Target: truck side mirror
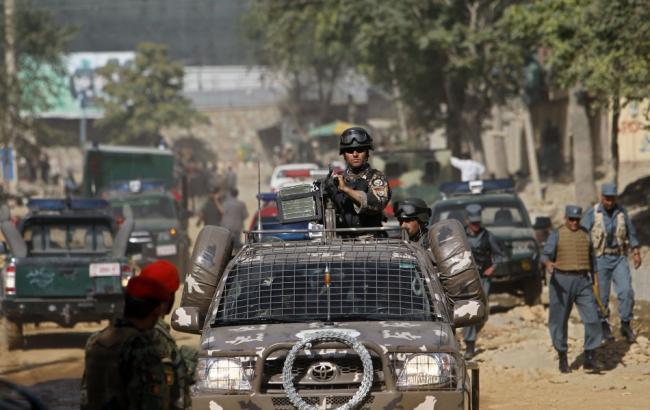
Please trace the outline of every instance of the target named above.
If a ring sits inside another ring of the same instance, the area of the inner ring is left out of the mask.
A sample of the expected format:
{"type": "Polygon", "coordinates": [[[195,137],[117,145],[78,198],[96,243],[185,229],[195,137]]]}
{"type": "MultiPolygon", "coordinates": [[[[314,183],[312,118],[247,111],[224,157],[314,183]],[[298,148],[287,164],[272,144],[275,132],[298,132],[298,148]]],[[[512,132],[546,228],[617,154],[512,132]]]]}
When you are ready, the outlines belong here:
{"type": "Polygon", "coordinates": [[[482,301],[474,300],[462,300],[454,303],[453,322],[454,328],[463,327],[480,324],[487,320],[487,313],[486,308],[482,301]]]}
{"type": "Polygon", "coordinates": [[[204,319],[200,314],[199,307],[180,307],[175,310],[172,315],[171,324],[172,328],[180,332],[198,334],[200,334],[203,326],[204,319]]]}
{"type": "Polygon", "coordinates": [[[537,217],[533,225],[533,229],[536,230],[541,230],[550,229],[552,226],[551,219],[548,217],[537,217]]]}

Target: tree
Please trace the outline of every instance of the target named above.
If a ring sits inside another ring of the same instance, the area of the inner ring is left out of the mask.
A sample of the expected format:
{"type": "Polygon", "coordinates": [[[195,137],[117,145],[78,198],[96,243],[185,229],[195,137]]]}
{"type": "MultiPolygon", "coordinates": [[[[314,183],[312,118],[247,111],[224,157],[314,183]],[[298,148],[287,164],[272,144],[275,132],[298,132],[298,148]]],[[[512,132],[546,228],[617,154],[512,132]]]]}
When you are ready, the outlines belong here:
{"type": "Polygon", "coordinates": [[[351,6],[345,2],[318,2],[306,1],[262,0],[253,2],[245,20],[248,36],[257,47],[255,54],[258,62],[269,66],[288,80],[289,94],[285,108],[299,126],[307,114],[309,99],[317,100],[316,118],[320,121],[330,120],[328,111],[331,105],[337,81],[345,74],[347,69],[354,66],[354,55],[349,48],[352,37],[355,17],[349,11],[351,6]]]}
{"type": "MultiPolygon", "coordinates": [[[[568,128],[574,142],[574,177],[576,188],[576,198],[579,204],[588,204],[596,200],[591,143],[587,118],[592,108],[612,106],[616,111],[621,100],[630,101],[646,98],[650,93],[650,59],[650,9],[645,1],[637,0],[546,0],[513,7],[508,10],[499,28],[506,41],[530,50],[543,49],[546,55],[545,64],[552,80],[558,87],[570,90],[568,128]]],[[[616,119],[612,129],[616,136],[617,124],[616,119]]]]}
{"type": "Polygon", "coordinates": [[[133,64],[123,65],[112,62],[97,71],[106,81],[103,91],[105,95],[98,100],[104,111],[104,117],[98,121],[98,126],[102,127],[112,142],[140,145],[151,145],[157,143],[163,128],[174,126],[188,130],[195,123],[205,121],[205,117],[195,110],[190,101],[181,94],[183,87],[183,68],[181,64],[169,58],[166,46],[149,43],[143,43],[138,46],[133,64]]]}
{"type": "MultiPolygon", "coordinates": [[[[20,151],[29,150],[32,144],[25,136],[39,127],[38,123],[33,120],[42,112],[50,108],[50,103],[65,85],[60,84],[56,78],[63,78],[67,73],[61,59],[64,48],[75,32],[74,28],[57,25],[51,13],[47,11],[35,8],[27,1],[18,1],[13,20],[15,42],[13,48],[17,68],[16,73],[8,75],[5,69],[6,47],[6,36],[0,43],[0,115],[2,143],[15,143],[20,151]],[[5,126],[8,122],[13,126],[9,129],[5,126]]],[[[0,21],[0,32],[5,33],[5,15],[0,21]]]]}

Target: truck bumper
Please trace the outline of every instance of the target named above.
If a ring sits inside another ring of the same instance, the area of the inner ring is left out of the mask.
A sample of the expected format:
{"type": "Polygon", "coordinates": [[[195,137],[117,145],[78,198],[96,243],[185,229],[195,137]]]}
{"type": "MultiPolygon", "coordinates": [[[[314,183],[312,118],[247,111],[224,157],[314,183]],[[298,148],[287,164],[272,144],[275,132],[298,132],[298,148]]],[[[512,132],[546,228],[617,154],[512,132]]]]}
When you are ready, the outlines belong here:
{"type": "MultiPolygon", "coordinates": [[[[459,391],[397,391],[395,392],[372,392],[358,409],[367,410],[384,410],[400,408],[407,409],[413,409],[417,408],[428,409],[440,408],[445,409],[463,409],[467,403],[468,397],[467,392],[459,391]]],[[[286,395],[256,394],[237,395],[227,394],[200,394],[192,398],[192,409],[240,409],[249,408],[276,410],[287,410],[295,408],[286,395]]],[[[302,392],[301,397],[309,404],[318,408],[338,408],[350,400],[356,391],[352,391],[348,394],[343,393],[321,394],[308,394],[308,392],[302,392]]]]}
{"type": "Polygon", "coordinates": [[[80,322],[92,322],[120,317],[123,310],[123,299],[121,295],[93,299],[65,298],[52,300],[33,298],[4,299],[1,303],[1,315],[14,322],[23,323],[53,322],[63,327],[71,327],[80,322]]]}

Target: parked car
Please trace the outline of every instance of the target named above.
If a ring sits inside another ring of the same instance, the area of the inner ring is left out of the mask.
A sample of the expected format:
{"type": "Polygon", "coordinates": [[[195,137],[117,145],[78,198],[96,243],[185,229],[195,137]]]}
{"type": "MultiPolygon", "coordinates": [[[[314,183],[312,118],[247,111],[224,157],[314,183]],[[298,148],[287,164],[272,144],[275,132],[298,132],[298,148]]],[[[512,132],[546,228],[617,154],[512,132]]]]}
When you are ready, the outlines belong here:
{"type": "Polygon", "coordinates": [[[17,228],[11,223],[8,207],[3,207],[0,217],[0,227],[9,246],[8,259],[2,271],[0,294],[0,314],[4,320],[9,349],[18,348],[23,344],[23,324],[30,323],[53,322],[64,327],[72,327],[78,322],[92,322],[119,317],[122,310],[123,290],[132,274],[131,268],[125,255],[126,245],[133,223],[130,213],[126,211],[125,220],[119,228],[106,200],[62,199],[46,199],[42,200],[31,200],[28,205],[30,211],[22,220],[17,228]]]}
{"type": "Polygon", "coordinates": [[[526,304],[531,305],[540,303],[543,277],[540,259],[540,247],[537,241],[535,232],[525,205],[513,190],[514,184],[509,180],[488,180],[482,181],[443,184],[440,189],[445,194],[445,199],[436,201],[432,208],[432,223],[448,219],[455,219],[465,224],[466,215],[465,209],[468,204],[478,204],[482,206],[482,224],[495,235],[502,247],[505,255],[505,261],[499,265],[492,278],[491,293],[507,293],[523,296],[526,304]]]}

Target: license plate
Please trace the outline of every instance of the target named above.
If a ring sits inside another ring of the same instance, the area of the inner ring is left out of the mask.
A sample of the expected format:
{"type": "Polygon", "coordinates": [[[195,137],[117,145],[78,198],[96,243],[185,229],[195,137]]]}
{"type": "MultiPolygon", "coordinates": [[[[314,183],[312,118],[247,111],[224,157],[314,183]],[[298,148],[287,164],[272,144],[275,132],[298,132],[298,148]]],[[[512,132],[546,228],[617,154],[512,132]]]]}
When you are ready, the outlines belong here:
{"type": "Polygon", "coordinates": [[[161,245],[156,247],[156,255],[159,256],[165,256],[174,255],[177,253],[177,249],[175,244],[172,244],[168,245],[161,245]]]}
{"type": "Polygon", "coordinates": [[[94,264],[90,264],[89,273],[89,277],[99,277],[116,276],[120,276],[120,267],[119,263],[96,263],[94,264]]]}

